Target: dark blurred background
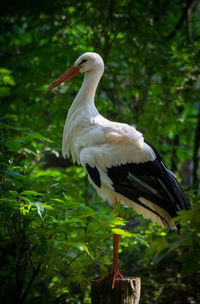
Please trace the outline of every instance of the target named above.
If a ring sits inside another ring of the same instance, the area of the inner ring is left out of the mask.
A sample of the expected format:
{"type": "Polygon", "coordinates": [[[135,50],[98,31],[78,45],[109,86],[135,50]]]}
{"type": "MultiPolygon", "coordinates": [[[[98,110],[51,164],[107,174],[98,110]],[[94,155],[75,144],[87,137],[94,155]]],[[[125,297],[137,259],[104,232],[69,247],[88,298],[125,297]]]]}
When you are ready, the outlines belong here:
{"type": "Polygon", "coordinates": [[[200,80],[200,4],[198,0],[152,1],[148,0],[132,1],[128,0],[74,1],[53,0],[27,1],[2,0],[0,6],[0,107],[1,150],[0,154],[1,178],[0,222],[1,240],[0,265],[1,303],[47,303],[90,303],[90,280],[99,273],[105,274],[112,260],[112,214],[106,203],[101,201],[89,185],[83,170],[61,156],[62,132],[67,112],[82,82],[81,74],[50,93],[46,91],[47,87],[68,68],[72,66],[77,57],[88,50],[98,52],[105,61],[105,72],[97,90],[96,107],[106,118],[135,125],[159,151],[169,168],[176,174],[193,206],[191,210],[180,215],[182,231],[181,235],[171,234],[138,216],[132,210],[122,209],[123,216],[128,222],[127,228],[132,234],[132,238],[121,236],[120,268],[122,273],[142,277],[142,290],[141,303],[149,304],[154,303],[195,304],[200,303],[199,269],[200,265],[200,217],[199,212],[200,176],[200,102],[199,98],[200,80]]]}

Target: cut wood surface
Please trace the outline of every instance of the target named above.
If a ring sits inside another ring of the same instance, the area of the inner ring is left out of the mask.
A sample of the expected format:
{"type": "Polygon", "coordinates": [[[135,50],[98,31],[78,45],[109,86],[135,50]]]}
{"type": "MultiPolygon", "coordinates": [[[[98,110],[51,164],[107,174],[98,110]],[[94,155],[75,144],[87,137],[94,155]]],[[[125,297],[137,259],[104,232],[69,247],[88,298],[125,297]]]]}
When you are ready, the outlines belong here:
{"type": "Polygon", "coordinates": [[[112,280],[106,280],[100,283],[97,282],[99,281],[92,281],[91,292],[91,304],[139,304],[140,297],[141,283],[140,278],[132,278],[126,277],[124,278],[120,278],[116,279],[115,286],[113,290],[112,287],[112,280]]]}

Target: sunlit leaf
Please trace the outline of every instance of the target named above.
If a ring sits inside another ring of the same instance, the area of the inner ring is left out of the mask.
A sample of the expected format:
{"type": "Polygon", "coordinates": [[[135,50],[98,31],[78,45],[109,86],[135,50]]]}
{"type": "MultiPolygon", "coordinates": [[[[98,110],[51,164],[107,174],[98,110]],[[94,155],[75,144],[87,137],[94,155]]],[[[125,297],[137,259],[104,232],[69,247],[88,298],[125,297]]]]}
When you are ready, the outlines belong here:
{"type": "Polygon", "coordinates": [[[26,191],[21,192],[20,195],[31,196],[41,196],[44,195],[35,191],[30,190],[26,190],[26,191]]]}
{"type": "Polygon", "coordinates": [[[115,229],[112,229],[113,234],[118,234],[126,237],[130,237],[133,235],[127,231],[125,231],[121,229],[113,228],[115,229]]]}
{"type": "Polygon", "coordinates": [[[39,215],[41,218],[42,220],[43,218],[43,216],[42,215],[44,211],[44,206],[39,203],[36,203],[37,211],[39,215]]]}

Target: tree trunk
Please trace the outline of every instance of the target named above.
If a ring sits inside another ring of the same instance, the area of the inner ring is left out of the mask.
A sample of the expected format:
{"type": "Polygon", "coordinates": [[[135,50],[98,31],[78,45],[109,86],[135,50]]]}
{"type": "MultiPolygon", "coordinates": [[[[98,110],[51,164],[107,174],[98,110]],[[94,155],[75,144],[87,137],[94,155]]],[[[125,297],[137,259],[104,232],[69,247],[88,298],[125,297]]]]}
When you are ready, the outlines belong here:
{"type": "Polygon", "coordinates": [[[91,292],[91,304],[139,304],[140,297],[140,293],[141,285],[140,278],[117,278],[115,282],[115,286],[113,290],[112,287],[112,280],[108,279],[98,284],[97,281],[92,281],[91,292]]]}

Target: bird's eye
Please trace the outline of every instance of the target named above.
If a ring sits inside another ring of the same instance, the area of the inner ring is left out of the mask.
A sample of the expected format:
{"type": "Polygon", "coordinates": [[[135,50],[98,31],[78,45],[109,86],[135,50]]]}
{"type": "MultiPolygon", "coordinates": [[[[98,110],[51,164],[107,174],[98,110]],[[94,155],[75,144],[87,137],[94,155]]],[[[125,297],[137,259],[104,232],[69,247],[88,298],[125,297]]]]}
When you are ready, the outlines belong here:
{"type": "Polygon", "coordinates": [[[80,62],[79,66],[88,61],[85,59],[84,59],[80,62]]]}

